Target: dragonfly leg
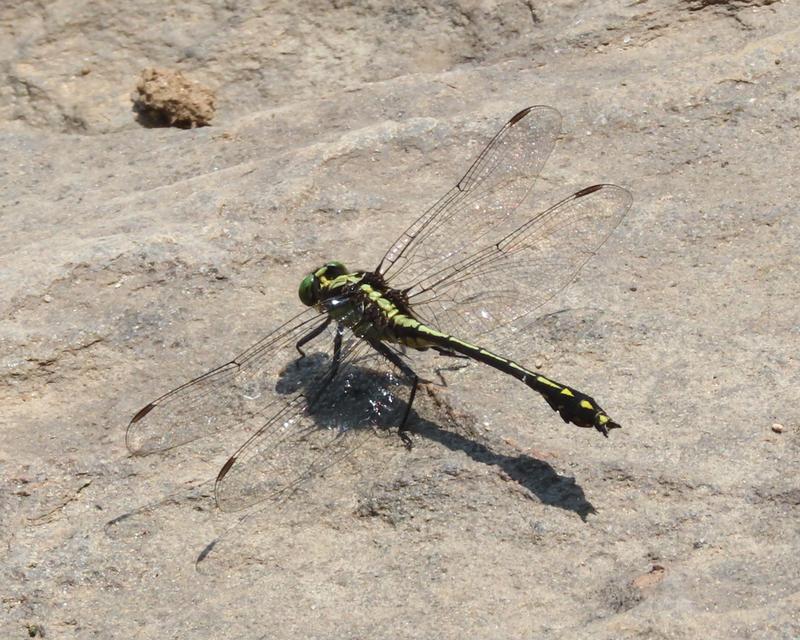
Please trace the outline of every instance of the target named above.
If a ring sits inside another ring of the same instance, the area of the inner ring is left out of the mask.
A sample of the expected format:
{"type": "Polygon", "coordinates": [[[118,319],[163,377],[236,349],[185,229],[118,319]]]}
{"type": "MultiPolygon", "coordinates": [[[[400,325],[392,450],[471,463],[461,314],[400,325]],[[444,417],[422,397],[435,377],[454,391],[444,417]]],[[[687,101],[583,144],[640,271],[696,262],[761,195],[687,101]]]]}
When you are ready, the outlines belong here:
{"type": "MultiPolygon", "coordinates": [[[[343,326],[339,323],[334,337],[333,354],[330,368],[318,385],[318,389],[315,395],[313,395],[311,401],[314,402],[319,398],[326,388],[335,377],[338,371],[341,361],[341,351],[343,335],[343,326]]],[[[311,339],[306,336],[301,340],[309,341],[305,338],[311,339]]],[[[322,326],[323,330],[330,320],[322,326]]]]}
{"type": "Polygon", "coordinates": [[[411,382],[411,390],[401,422],[398,430],[398,434],[406,448],[410,450],[413,446],[413,442],[409,434],[410,429],[407,426],[407,422],[414,400],[419,382],[419,378],[415,372],[391,349],[385,344],[377,340],[370,340],[369,343],[376,351],[382,355],[401,371],[411,382]]]}
{"type": "Polygon", "coordinates": [[[469,361],[470,357],[442,347],[434,346],[430,347],[437,351],[439,355],[450,357],[458,359],[465,359],[469,361]]]}
{"type": "Polygon", "coordinates": [[[331,322],[331,318],[327,317],[323,323],[298,340],[295,346],[301,357],[305,357],[306,353],[302,350],[302,346],[315,338],[325,330],[331,322]]]}
{"type": "Polygon", "coordinates": [[[334,349],[331,367],[329,377],[331,380],[335,377],[341,362],[341,351],[344,328],[342,324],[338,324],[334,338],[334,349]]]}

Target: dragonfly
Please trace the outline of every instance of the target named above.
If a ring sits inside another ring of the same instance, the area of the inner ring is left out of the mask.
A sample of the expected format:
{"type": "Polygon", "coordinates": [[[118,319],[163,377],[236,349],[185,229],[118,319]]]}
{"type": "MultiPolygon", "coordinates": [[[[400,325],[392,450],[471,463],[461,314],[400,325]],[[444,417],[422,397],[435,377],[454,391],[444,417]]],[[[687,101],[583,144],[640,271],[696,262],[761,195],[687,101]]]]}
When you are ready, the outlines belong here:
{"type": "Polygon", "coordinates": [[[232,360],[172,390],[143,407],[129,420],[125,443],[133,454],[142,455],[163,451],[246,424],[251,434],[219,470],[214,491],[219,509],[232,512],[286,494],[349,455],[374,432],[394,427],[407,448],[413,447],[409,417],[419,385],[428,382],[415,372],[413,353],[427,351],[431,356],[476,361],[523,383],[540,395],[565,423],[596,430],[605,436],[619,426],[591,396],[517,362],[530,355],[537,341],[532,313],[572,282],[583,266],[599,251],[629,210],[633,198],[627,190],[611,184],[597,184],[580,190],[543,211],[533,214],[523,204],[555,145],[561,130],[561,114],[549,106],[530,106],[513,115],[481,151],[463,178],[401,234],[372,270],[349,270],[342,262],[330,261],[306,275],[298,287],[303,310],[232,360]]]}

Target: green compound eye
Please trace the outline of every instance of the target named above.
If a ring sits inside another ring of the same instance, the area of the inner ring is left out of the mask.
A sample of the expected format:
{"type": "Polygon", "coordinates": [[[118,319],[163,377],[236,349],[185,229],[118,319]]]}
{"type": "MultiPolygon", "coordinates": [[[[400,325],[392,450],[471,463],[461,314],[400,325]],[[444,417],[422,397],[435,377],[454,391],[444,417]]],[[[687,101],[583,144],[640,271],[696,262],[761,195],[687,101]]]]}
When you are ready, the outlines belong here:
{"type": "Polygon", "coordinates": [[[301,282],[298,293],[302,303],[307,306],[313,306],[316,301],[316,276],[313,274],[308,274],[301,282]]]}

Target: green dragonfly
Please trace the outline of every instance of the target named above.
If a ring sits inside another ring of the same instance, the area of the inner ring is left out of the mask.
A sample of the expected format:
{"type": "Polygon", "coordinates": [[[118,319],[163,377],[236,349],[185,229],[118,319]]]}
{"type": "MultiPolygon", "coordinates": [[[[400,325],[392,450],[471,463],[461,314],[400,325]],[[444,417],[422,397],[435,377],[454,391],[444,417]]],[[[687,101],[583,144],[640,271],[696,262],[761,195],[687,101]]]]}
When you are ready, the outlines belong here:
{"type": "Polygon", "coordinates": [[[372,271],[351,271],[340,262],[328,262],[302,279],[298,294],[306,309],[227,363],[171,391],[143,407],[129,422],[125,443],[135,455],[162,451],[243,424],[253,433],[222,467],[215,483],[215,497],[221,510],[239,510],[266,499],[284,495],[349,454],[379,428],[397,427],[404,444],[410,448],[409,415],[421,379],[410,364],[410,353],[429,350],[441,356],[475,360],[518,380],[539,393],[565,422],[598,430],[604,435],[618,426],[592,397],[520,364],[499,352],[522,360],[536,344],[531,313],[563,289],[601,247],[629,210],[632,198],[625,189],[605,183],[585,188],[534,216],[521,206],[556,143],[561,128],[561,114],[547,106],[532,106],[514,115],[489,142],[460,181],[402,233],[372,271]]]}

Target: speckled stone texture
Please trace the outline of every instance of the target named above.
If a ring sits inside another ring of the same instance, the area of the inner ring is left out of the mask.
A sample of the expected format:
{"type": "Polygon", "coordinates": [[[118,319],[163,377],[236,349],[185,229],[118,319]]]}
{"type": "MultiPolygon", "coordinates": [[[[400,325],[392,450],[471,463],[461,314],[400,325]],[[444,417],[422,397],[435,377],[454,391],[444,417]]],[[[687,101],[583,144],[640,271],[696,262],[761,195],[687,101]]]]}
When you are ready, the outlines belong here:
{"type": "Polygon", "coordinates": [[[800,363],[800,153],[800,3],[735,0],[338,3],[80,0],[6,3],[0,9],[0,479],[0,638],[325,638],[788,639],[800,637],[800,363]],[[532,213],[588,184],[613,181],[634,193],[634,206],[610,241],[573,284],[542,310],[534,328],[542,343],[532,365],[591,394],[624,426],[609,438],[562,424],[538,396],[487,369],[452,373],[447,386],[420,393],[414,449],[406,452],[397,436],[377,437],[283,504],[268,504],[242,521],[213,507],[213,480],[221,464],[248,435],[240,428],[162,455],[131,457],[124,446],[125,425],[136,411],[164,391],[227,360],[299,310],[297,284],[308,270],[330,259],[370,269],[405,226],[458,180],[477,151],[509,116],[528,104],[550,104],[564,114],[563,135],[527,204],[532,213]],[[136,122],[129,96],[143,68],[171,68],[217,92],[213,125],[196,129],[146,128],[136,122]]]}

